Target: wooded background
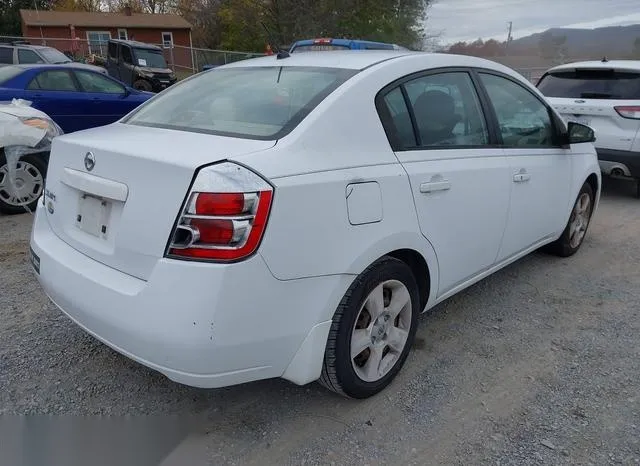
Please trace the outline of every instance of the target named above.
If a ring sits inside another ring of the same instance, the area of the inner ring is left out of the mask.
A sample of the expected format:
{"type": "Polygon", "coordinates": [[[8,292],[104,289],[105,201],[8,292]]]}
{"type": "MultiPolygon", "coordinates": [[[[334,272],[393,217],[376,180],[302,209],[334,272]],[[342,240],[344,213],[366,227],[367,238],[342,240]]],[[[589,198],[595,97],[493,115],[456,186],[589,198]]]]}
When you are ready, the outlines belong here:
{"type": "Polygon", "coordinates": [[[19,9],[32,9],[70,11],[122,11],[125,6],[130,6],[134,12],[160,13],[175,13],[181,15],[194,26],[193,34],[194,46],[215,49],[263,52],[268,41],[261,22],[265,23],[279,45],[287,45],[302,38],[326,37],[355,38],[390,42],[417,50],[422,49],[427,36],[424,26],[428,7],[432,0],[0,0],[0,36],[19,36],[21,32],[19,9]]]}

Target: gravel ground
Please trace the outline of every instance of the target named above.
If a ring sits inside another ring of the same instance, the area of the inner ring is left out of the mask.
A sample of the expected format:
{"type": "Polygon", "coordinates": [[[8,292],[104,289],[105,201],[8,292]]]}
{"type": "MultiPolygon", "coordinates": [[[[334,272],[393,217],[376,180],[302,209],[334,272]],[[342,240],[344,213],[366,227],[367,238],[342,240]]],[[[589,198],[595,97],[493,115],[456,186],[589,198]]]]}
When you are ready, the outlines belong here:
{"type": "Polygon", "coordinates": [[[278,379],[216,390],[202,390],[181,386],[123,357],[83,333],[47,301],[29,269],[26,255],[31,215],[0,217],[0,414],[110,414],[199,415],[205,422],[179,449],[207,464],[615,464],[640,464],[640,201],[634,198],[632,184],[605,182],[605,193],[582,250],[573,258],[562,260],[536,252],[442,304],[421,318],[416,345],[398,379],[381,395],[361,402],[342,399],[313,384],[300,388],[278,379]]]}

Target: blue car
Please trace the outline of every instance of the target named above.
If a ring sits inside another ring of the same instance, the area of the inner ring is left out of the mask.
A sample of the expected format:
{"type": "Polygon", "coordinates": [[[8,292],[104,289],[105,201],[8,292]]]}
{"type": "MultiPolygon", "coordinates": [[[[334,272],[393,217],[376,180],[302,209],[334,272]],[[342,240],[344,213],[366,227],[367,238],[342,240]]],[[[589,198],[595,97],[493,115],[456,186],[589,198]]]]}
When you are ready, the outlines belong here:
{"type": "Polygon", "coordinates": [[[109,124],[118,120],[154,95],[153,93],[135,90],[108,76],[91,70],[65,65],[13,65],[0,68],[0,103],[9,102],[15,97],[33,102],[31,106],[47,114],[67,133],[109,124]]]}
{"type": "Polygon", "coordinates": [[[337,50],[408,50],[405,48],[395,44],[362,40],[348,39],[319,38],[315,39],[308,39],[295,42],[291,47],[289,53],[297,52],[314,51],[337,50]]]}

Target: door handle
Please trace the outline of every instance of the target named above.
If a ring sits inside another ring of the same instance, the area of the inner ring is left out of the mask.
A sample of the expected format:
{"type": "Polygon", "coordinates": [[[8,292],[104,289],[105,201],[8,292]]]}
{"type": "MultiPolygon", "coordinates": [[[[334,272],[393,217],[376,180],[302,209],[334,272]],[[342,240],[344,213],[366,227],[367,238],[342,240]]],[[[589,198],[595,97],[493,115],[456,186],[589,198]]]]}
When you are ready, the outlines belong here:
{"type": "Polygon", "coordinates": [[[445,179],[440,179],[442,180],[422,183],[420,186],[420,193],[429,193],[439,191],[445,191],[451,189],[451,182],[445,179]]]}
{"type": "Polygon", "coordinates": [[[530,175],[526,173],[518,173],[513,176],[513,181],[516,182],[525,182],[530,180],[530,175]]]}

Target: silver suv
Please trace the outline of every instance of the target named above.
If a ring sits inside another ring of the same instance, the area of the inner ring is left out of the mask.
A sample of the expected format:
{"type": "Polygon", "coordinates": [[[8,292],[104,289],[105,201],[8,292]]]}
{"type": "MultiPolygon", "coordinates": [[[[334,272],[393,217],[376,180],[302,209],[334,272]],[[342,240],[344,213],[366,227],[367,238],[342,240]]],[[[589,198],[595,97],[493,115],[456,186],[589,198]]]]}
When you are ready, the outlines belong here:
{"type": "Polygon", "coordinates": [[[562,65],[549,69],[538,82],[537,87],[567,121],[573,121],[587,125],[594,129],[596,137],[595,143],[602,172],[608,175],[634,178],[638,183],[638,194],[640,198],[640,60],[623,60],[609,61],[604,59],[600,61],[581,62],[562,65]]]}
{"type": "Polygon", "coordinates": [[[0,43],[0,67],[3,66],[17,64],[64,64],[76,66],[107,74],[106,69],[102,67],[74,62],[62,52],[52,47],[32,45],[21,41],[16,41],[9,43],[0,43]]]}

